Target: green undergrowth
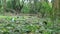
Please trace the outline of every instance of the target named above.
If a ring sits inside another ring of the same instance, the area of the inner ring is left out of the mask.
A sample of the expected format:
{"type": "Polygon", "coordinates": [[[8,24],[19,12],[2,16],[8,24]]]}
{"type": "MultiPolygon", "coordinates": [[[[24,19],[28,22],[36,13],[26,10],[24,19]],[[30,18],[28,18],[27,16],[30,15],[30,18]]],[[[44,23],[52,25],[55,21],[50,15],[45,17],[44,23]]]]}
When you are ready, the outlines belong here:
{"type": "Polygon", "coordinates": [[[50,19],[45,19],[39,18],[35,16],[0,16],[0,33],[3,34],[26,34],[30,33],[37,34],[50,34],[56,30],[53,30],[53,22],[50,21],[50,19]]]}

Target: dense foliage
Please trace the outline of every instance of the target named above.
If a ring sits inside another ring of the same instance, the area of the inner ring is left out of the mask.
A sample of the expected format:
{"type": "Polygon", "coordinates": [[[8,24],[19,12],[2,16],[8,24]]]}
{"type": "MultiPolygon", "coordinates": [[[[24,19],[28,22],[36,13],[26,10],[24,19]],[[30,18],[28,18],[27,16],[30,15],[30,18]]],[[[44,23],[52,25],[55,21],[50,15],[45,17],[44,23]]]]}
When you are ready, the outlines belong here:
{"type": "MultiPolygon", "coordinates": [[[[5,10],[6,12],[12,12],[12,13],[18,12],[18,13],[32,13],[32,14],[37,14],[38,12],[47,12],[47,11],[50,11],[51,7],[50,7],[48,2],[45,2],[45,1],[40,1],[40,0],[37,0],[37,1],[36,0],[5,0],[5,1],[4,0],[2,1],[2,0],[0,0],[0,6],[1,8],[0,9],[2,9],[5,10]],[[2,8],[2,7],[4,7],[2,8]]],[[[1,11],[1,10],[0,11],[1,11]]],[[[4,12],[4,11],[3,11],[4,12]]]]}

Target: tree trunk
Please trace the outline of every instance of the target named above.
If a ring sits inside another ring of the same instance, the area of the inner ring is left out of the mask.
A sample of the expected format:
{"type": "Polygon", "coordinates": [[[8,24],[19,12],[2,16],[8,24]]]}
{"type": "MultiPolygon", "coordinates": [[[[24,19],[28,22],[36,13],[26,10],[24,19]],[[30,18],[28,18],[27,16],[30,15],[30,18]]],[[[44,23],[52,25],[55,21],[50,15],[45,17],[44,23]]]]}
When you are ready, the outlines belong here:
{"type": "Polygon", "coordinates": [[[58,18],[58,15],[60,15],[60,0],[53,0],[53,5],[52,3],[53,8],[53,12],[51,13],[53,13],[53,17],[54,19],[58,18]]]}

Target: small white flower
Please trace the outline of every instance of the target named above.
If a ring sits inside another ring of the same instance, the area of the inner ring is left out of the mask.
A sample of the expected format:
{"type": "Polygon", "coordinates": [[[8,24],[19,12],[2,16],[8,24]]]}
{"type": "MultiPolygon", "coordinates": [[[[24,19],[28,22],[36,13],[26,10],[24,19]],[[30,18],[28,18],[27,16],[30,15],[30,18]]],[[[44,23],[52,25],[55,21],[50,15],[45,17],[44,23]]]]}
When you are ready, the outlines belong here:
{"type": "Polygon", "coordinates": [[[14,22],[14,18],[13,17],[11,21],[14,22]]]}

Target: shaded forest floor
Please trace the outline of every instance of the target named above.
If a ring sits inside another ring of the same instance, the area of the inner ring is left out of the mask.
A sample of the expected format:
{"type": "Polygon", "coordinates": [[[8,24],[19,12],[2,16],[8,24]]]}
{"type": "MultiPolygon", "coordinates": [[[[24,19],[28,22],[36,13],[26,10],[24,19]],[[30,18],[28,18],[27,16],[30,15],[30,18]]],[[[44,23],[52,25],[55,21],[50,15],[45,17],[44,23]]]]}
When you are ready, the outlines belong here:
{"type": "Polygon", "coordinates": [[[3,33],[6,34],[20,34],[18,33],[25,34],[29,33],[32,34],[30,33],[35,34],[50,34],[54,32],[55,33],[60,33],[60,29],[59,31],[60,28],[59,25],[60,21],[56,21],[57,23],[56,22],[54,26],[54,24],[51,20],[50,18],[39,18],[38,19],[37,14],[32,14],[34,15],[30,14],[23,14],[19,13],[21,14],[9,13],[3,13],[5,14],[0,14],[0,33],[3,34],[3,33]],[[44,22],[45,21],[47,22],[44,22]]]}

